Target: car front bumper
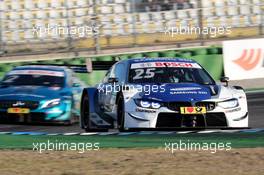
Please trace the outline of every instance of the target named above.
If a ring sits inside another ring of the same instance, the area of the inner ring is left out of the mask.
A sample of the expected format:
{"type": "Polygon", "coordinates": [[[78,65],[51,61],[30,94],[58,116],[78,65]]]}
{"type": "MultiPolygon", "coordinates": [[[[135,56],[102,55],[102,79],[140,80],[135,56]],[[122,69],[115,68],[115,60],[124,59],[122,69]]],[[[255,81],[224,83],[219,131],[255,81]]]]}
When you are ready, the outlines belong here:
{"type": "Polygon", "coordinates": [[[131,100],[128,100],[125,105],[125,120],[124,127],[128,129],[131,128],[161,128],[159,129],[166,128],[176,128],[174,129],[181,128],[248,128],[248,114],[247,110],[242,110],[240,106],[233,109],[229,109],[227,110],[220,107],[215,107],[215,110],[209,111],[205,114],[187,114],[189,115],[180,114],[180,112],[171,110],[166,107],[162,107],[158,109],[150,109],[139,107],[131,100]],[[189,121],[194,119],[195,117],[196,125],[194,126],[188,125],[189,121]]]}
{"type": "Polygon", "coordinates": [[[6,109],[0,109],[0,119],[1,121],[26,122],[62,122],[70,120],[72,109],[71,101],[66,100],[56,106],[48,108],[44,108],[31,109],[29,113],[25,114],[17,113],[8,113],[8,110],[6,109]]]}

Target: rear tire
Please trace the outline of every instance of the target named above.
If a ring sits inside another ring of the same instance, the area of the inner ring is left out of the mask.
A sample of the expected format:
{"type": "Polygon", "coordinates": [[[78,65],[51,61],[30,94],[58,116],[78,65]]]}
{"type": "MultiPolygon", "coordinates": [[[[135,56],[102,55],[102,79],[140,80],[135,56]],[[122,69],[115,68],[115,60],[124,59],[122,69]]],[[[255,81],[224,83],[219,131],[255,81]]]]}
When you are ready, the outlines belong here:
{"type": "Polygon", "coordinates": [[[125,131],[124,126],[124,114],[125,116],[124,107],[124,100],[123,95],[120,95],[118,100],[117,103],[117,126],[120,132],[121,132],[125,131]]]}
{"type": "Polygon", "coordinates": [[[81,108],[81,124],[83,129],[87,132],[91,132],[92,130],[90,128],[90,121],[89,106],[89,99],[88,94],[84,94],[82,99],[81,108]]]}

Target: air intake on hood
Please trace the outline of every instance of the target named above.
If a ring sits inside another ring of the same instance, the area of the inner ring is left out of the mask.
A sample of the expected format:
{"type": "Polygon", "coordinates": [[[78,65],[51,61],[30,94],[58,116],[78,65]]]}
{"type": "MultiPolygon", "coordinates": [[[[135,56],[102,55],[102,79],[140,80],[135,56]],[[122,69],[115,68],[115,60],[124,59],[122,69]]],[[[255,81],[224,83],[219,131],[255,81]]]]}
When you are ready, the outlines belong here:
{"type": "Polygon", "coordinates": [[[211,95],[213,96],[217,95],[219,90],[218,91],[218,86],[214,85],[210,85],[209,88],[211,95]]]}

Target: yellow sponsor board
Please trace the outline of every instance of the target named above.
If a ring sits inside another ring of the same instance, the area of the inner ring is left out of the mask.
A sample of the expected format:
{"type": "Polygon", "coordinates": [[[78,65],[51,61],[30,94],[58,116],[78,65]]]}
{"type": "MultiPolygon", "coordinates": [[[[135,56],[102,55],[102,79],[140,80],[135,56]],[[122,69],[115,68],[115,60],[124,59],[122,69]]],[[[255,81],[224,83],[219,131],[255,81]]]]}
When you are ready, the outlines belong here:
{"type": "Polygon", "coordinates": [[[206,107],[181,107],[180,109],[180,113],[183,114],[205,114],[206,112],[206,107]]]}
{"type": "Polygon", "coordinates": [[[7,112],[9,113],[20,114],[26,114],[30,113],[30,109],[26,108],[8,108],[7,112]]]}

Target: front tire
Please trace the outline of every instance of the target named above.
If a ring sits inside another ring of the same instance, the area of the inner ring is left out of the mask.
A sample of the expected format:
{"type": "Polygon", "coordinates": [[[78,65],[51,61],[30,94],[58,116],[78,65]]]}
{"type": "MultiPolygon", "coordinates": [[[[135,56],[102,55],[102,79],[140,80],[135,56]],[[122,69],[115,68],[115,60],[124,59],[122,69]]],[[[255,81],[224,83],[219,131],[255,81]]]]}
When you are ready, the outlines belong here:
{"type": "Polygon", "coordinates": [[[74,103],[73,105],[73,101],[72,99],[71,106],[71,110],[69,116],[70,114],[70,117],[68,121],[67,119],[64,123],[64,125],[69,126],[70,126],[78,122],[78,118],[76,114],[73,113],[73,109],[74,103]]]}

